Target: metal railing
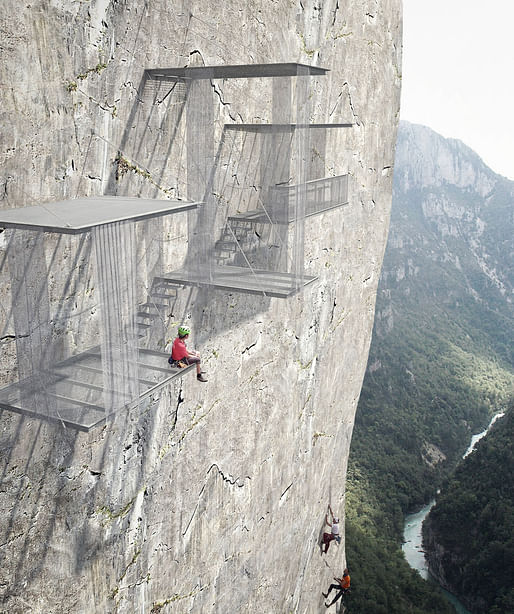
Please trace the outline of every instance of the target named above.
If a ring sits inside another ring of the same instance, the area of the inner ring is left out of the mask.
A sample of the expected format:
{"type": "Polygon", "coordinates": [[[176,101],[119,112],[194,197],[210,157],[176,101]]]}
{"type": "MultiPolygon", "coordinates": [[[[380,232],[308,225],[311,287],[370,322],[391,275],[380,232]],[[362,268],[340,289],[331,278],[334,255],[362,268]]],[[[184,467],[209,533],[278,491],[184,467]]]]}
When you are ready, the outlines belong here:
{"type": "MultiPolygon", "coordinates": [[[[348,174],[313,180],[305,182],[305,217],[312,216],[332,208],[343,205],[348,203],[348,174]]],[[[295,185],[273,186],[269,191],[269,203],[266,208],[271,220],[278,223],[288,223],[294,221],[296,217],[295,207],[296,195],[299,186],[295,185]]]]}

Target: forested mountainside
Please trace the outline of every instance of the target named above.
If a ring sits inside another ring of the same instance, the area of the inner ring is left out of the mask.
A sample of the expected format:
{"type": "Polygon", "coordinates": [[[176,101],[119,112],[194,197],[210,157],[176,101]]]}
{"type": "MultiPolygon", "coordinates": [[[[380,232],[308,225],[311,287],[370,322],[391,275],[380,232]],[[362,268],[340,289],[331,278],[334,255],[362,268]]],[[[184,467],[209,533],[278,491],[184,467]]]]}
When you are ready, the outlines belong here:
{"type": "Polygon", "coordinates": [[[425,521],[423,528],[424,543],[427,549],[431,572],[475,614],[503,614],[514,611],[514,588],[512,580],[514,576],[514,479],[512,473],[514,462],[514,404],[504,417],[496,422],[488,435],[478,443],[476,450],[464,459],[437,498],[437,503],[425,521]]]}
{"type": "Polygon", "coordinates": [[[512,267],[513,247],[514,183],[492,172],[473,151],[457,140],[445,139],[428,128],[403,122],[398,134],[391,224],[377,300],[375,324],[367,371],[358,407],[350,455],[347,494],[347,557],[353,572],[352,613],[444,612],[433,587],[419,579],[401,558],[400,543],[404,515],[427,502],[459,460],[472,434],[484,428],[492,413],[506,406],[512,390],[514,367],[514,319],[512,267]]]}

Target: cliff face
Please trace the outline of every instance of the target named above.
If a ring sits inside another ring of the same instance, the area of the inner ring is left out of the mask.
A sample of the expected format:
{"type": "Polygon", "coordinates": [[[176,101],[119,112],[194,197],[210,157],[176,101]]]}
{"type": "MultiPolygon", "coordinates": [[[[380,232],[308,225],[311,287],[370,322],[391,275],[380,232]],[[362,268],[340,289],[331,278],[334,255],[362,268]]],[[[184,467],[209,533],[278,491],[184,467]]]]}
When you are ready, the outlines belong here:
{"type": "MultiPolygon", "coordinates": [[[[305,272],[320,277],[300,295],[285,300],[214,291],[206,298],[200,289],[186,290],[175,314],[193,322],[192,344],[200,347],[210,383],[198,384],[190,374],[92,433],[82,433],[2,410],[2,488],[0,492],[3,608],[10,612],[312,612],[321,606],[320,592],[345,565],[344,543],[329,550],[330,570],[319,555],[318,542],[328,502],[343,517],[346,467],[354,416],[368,354],[378,278],[387,236],[399,101],[401,36],[400,1],[368,1],[215,3],[126,0],[80,2],[36,1],[27,6],[8,0],[1,23],[2,141],[1,200],[3,209],[88,195],[110,193],[158,197],[186,197],[182,169],[168,149],[174,111],[149,119],[152,108],[137,96],[144,68],[295,61],[330,68],[328,76],[315,81],[311,97],[312,121],[355,123],[327,144],[318,163],[330,176],[348,171],[352,177],[349,205],[309,219],[305,229],[305,272]],[[114,163],[119,151],[130,163],[124,175],[114,163]]],[[[268,122],[257,84],[243,90],[224,82],[217,91],[216,117],[268,122]]],[[[185,219],[171,222],[165,239],[170,257],[181,259],[186,248],[185,219]]],[[[7,322],[2,328],[2,383],[12,379],[14,341],[7,322]]],[[[59,278],[58,255],[53,274],[59,278]]]]}

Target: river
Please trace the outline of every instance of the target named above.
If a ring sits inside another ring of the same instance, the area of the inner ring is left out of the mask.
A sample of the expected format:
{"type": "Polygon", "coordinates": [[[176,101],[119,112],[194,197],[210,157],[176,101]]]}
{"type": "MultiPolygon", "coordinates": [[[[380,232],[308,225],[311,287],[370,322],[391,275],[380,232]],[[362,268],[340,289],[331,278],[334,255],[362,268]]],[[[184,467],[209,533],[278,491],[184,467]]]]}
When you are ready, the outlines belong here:
{"type": "MultiPolygon", "coordinates": [[[[405,557],[410,566],[418,571],[425,580],[436,582],[436,580],[430,575],[422,546],[422,523],[435,503],[435,498],[433,500],[416,513],[410,514],[405,517],[402,549],[405,557]]],[[[481,438],[485,436],[496,420],[502,417],[505,413],[499,413],[494,416],[486,429],[480,433],[472,436],[470,443],[465,453],[462,458],[466,457],[473,451],[476,444],[481,438]]],[[[471,614],[458,600],[455,596],[440,587],[446,598],[455,608],[457,614],[471,614]]]]}

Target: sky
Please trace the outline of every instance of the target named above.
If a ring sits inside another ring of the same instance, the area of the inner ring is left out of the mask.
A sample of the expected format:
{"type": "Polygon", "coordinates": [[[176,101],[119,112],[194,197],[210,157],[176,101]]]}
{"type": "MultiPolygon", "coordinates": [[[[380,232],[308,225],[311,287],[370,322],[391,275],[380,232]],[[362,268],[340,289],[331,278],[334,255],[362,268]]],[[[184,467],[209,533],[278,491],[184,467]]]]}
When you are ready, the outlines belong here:
{"type": "Polygon", "coordinates": [[[404,15],[401,119],[427,126],[445,137],[458,138],[475,151],[493,171],[514,180],[514,0],[403,0],[404,15]]]}

